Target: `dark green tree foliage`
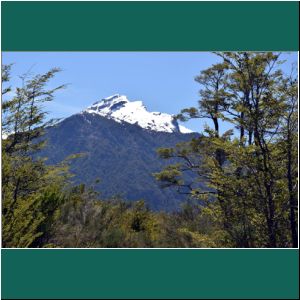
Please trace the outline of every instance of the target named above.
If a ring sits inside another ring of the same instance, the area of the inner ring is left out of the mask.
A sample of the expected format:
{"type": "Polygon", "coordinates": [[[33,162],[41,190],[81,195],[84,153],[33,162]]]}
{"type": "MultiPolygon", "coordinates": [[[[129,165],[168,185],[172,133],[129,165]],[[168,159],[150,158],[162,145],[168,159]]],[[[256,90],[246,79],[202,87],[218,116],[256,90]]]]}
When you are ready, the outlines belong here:
{"type": "Polygon", "coordinates": [[[48,121],[42,107],[43,102],[52,100],[55,92],[63,86],[52,89],[47,88],[48,81],[60,70],[55,69],[38,76],[22,76],[22,87],[12,91],[9,84],[10,66],[2,66],[3,85],[2,140],[2,233],[3,247],[298,247],[298,200],[297,196],[298,180],[297,166],[298,150],[298,81],[295,73],[283,74],[278,54],[270,53],[226,52],[217,54],[223,61],[203,71],[195,79],[201,85],[198,107],[184,109],[177,117],[184,121],[193,118],[206,118],[212,126],[207,125],[199,135],[191,135],[188,142],[183,141],[173,148],[163,148],[158,151],[161,158],[170,160],[170,164],[155,176],[164,188],[175,188],[177,192],[189,196],[189,201],[183,205],[180,211],[169,213],[151,211],[143,201],[124,201],[118,197],[104,200],[94,187],[88,187],[83,184],[70,185],[68,168],[70,159],[57,165],[46,165],[39,154],[45,143],[44,134],[46,127],[52,125],[54,121],[48,121]],[[227,132],[222,131],[222,123],[227,122],[227,132]]]}
{"type": "Polygon", "coordinates": [[[207,220],[199,221],[198,208],[187,205],[182,213],[167,214],[150,211],[145,205],[143,201],[131,202],[125,202],[118,198],[103,201],[93,187],[87,188],[82,184],[75,186],[70,186],[68,168],[70,160],[66,160],[58,165],[46,165],[39,155],[45,144],[44,134],[47,127],[53,124],[53,120],[48,121],[41,105],[46,101],[52,101],[55,92],[63,86],[52,89],[47,89],[48,82],[60,70],[56,69],[51,70],[45,74],[32,77],[28,75],[21,77],[22,87],[16,89],[13,96],[9,98],[11,89],[9,85],[10,66],[3,66],[2,71],[4,100],[2,110],[2,201],[2,241],[4,247],[181,247],[216,246],[215,241],[211,241],[205,233],[212,230],[210,226],[201,227],[207,220]],[[198,229],[199,233],[192,232],[198,229]],[[193,216],[191,220],[187,218],[193,216]],[[199,222],[199,226],[194,225],[199,222]]]}
{"type": "MultiPolygon", "coordinates": [[[[2,139],[2,221],[3,247],[28,247],[34,245],[35,241],[43,236],[44,232],[40,229],[47,227],[47,225],[55,215],[56,210],[61,198],[52,198],[53,190],[57,189],[59,185],[59,177],[57,173],[63,173],[63,168],[55,169],[51,167],[46,168],[42,160],[34,160],[31,155],[43,147],[44,142],[41,138],[44,132],[45,127],[53,123],[52,120],[46,121],[46,114],[42,108],[42,104],[46,101],[52,101],[54,92],[63,87],[62,85],[54,89],[47,89],[47,85],[49,81],[60,69],[53,69],[44,74],[32,77],[25,75],[21,77],[22,83],[22,87],[16,89],[10,99],[3,98],[2,109],[2,131],[4,135],[2,139]]],[[[3,78],[5,82],[9,80],[9,76],[10,66],[4,66],[2,70],[5,76],[3,78]]],[[[7,95],[10,88],[4,88],[3,95],[7,95]]]]}
{"type": "Polygon", "coordinates": [[[242,247],[296,247],[298,243],[297,238],[297,161],[297,99],[297,78],[293,73],[289,76],[283,74],[280,68],[279,54],[269,53],[242,53],[216,53],[223,59],[223,63],[202,72],[196,79],[201,85],[199,107],[182,110],[178,117],[182,120],[193,118],[207,118],[212,120],[213,128],[206,127],[199,139],[173,149],[162,149],[158,152],[163,158],[168,159],[174,156],[182,158],[183,163],[167,168],[156,175],[157,179],[171,186],[186,185],[182,168],[198,171],[200,177],[207,176],[207,186],[216,193],[211,202],[211,191],[190,188],[191,196],[202,201],[206,198],[205,213],[215,216],[220,229],[224,232],[223,246],[242,247]],[[232,129],[220,135],[219,120],[232,124],[232,129]],[[186,155],[181,155],[184,150],[186,155]]]}
{"type": "Polygon", "coordinates": [[[142,201],[134,202],[124,202],[118,199],[114,199],[107,201],[100,201],[96,192],[92,189],[86,189],[85,185],[80,185],[71,189],[67,194],[68,201],[62,206],[60,218],[56,221],[50,242],[47,246],[50,247],[102,247],[153,247],[157,240],[158,230],[157,221],[154,213],[148,210],[142,201]]]}
{"type": "Polygon", "coordinates": [[[297,248],[298,242],[297,223],[297,213],[298,207],[297,190],[298,168],[297,157],[298,159],[298,102],[297,104],[298,96],[298,90],[297,86],[298,82],[295,78],[294,69],[293,69],[290,76],[284,79],[280,88],[280,94],[284,97],[285,112],[281,120],[280,129],[278,133],[277,141],[279,150],[278,155],[280,160],[282,157],[282,170],[286,172],[287,187],[288,191],[289,220],[293,247],[297,248]]]}

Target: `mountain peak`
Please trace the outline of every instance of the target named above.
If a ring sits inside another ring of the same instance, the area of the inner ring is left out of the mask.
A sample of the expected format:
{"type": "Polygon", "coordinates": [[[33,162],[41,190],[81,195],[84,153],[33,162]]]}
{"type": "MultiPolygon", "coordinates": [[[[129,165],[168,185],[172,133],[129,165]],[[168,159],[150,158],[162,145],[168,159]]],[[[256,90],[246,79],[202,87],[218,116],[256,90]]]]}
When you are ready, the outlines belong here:
{"type": "Polygon", "coordinates": [[[135,124],[145,129],[150,130],[173,133],[174,132],[188,133],[193,132],[178,123],[174,116],[166,113],[154,112],[148,112],[142,101],[129,101],[125,95],[115,94],[96,102],[87,108],[84,112],[95,114],[114,120],[119,123],[126,122],[131,124],[135,124]]]}

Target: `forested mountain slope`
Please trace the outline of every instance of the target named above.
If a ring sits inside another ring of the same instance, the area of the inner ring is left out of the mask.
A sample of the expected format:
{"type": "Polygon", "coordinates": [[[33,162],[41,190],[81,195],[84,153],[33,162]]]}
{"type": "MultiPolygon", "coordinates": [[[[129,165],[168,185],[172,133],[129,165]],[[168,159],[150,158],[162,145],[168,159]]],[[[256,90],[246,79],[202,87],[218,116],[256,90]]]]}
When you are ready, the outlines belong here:
{"type": "Polygon", "coordinates": [[[100,183],[95,186],[104,198],[119,195],[127,200],[134,201],[144,199],[153,210],[172,210],[180,208],[180,203],[186,199],[186,195],[180,195],[174,190],[161,188],[152,174],[161,170],[168,162],[160,159],[155,151],[160,147],[171,147],[181,142],[190,140],[196,133],[184,134],[178,132],[168,133],[144,129],[139,126],[125,122],[118,123],[114,120],[95,114],[84,112],[70,117],[47,130],[46,137],[48,141],[46,148],[41,151],[40,155],[48,158],[47,163],[56,164],[73,154],[83,153],[83,156],[72,161],[70,169],[75,176],[72,180],[76,183],[83,183],[90,185],[94,183],[96,179],[100,179],[100,183]]]}

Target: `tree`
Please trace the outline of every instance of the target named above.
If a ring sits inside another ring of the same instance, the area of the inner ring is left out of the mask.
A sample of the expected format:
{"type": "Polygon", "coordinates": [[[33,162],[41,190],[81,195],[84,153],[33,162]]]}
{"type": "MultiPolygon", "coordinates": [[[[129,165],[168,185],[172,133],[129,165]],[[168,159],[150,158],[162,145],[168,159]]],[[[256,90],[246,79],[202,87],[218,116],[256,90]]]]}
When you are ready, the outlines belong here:
{"type": "MultiPolygon", "coordinates": [[[[43,160],[35,157],[36,153],[42,148],[45,142],[42,138],[45,128],[53,124],[53,120],[46,120],[47,113],[44,111],[42,106],[44,102],[53,100],[54,94],[57,90],[62,89],[64,85],[59,86],[53,89],[47,89],[47,84],[60,70],[55,68],[44,74],[38,75],[32,77],[27,74],[21,76],[22,86],[13,91],[13,96],[8,99],[4,99],[2,106],[2,129],[7,135],[6,139],[2,139],[2,196],[3,202],[2,211],[3,247],[28,247],[34,244],[44,233],[40,230],[49,220],[55,212],[60,201],[60,197],[54,199],[51,195],[50,190],[56,186],[61,186],[59,176],[63,176],[63,168],[55,170],[51,167],[46,167],[43,160]]],[[[10,66],[3,66],[2,71],[5,75],[2,80],[8,81],[10,76],[10,66]]],[[[5,95],[10,89],[6,88],[1,92],[5,95]]]]}
{"type": "Polygon", "coordinates": [[[298,105],[297,101],[298,97],[298,83],[297,78],[293,72],[284,80],[283,79],[280,91],[285,105],[285,111],[281,121],[278,141],[278,145],[281,151],[280,154],[280,158],[283,159],[285,166],[282,168],[286,170],[286,177],[288,190],[289,208],[289,217],[292,242],[293,247],[298,248],[298,240],[297,223],[298,225],[297,214],[298,207],[297,204],[297,179],[298,175],[297,168],[298,147],[297,143],[298,139],[298,105]]]}
{"type": "MultiPolygon", "coordinates": [[[[216,71],[214,66],[202,72],[199,80],[201,84],[199,108],[184,109],[179,116],[182,121],[191,118],[207,118],[212,119],[214,125],[212,129],[207,127],[198,140],[196,148],[194,140],[185,145],[185,156],[181,154],[183,150],[175,149],[163,149],[159,151],[161,157],[168,159],[175,156],[185,161],[198,161],[198,163],[185,165],[191,171],[196,164],[198,179],[206,177],[205,185],[215,191],[215,201],[208,201],[204,204],[223,221],[223,228],[228,235],[228,241],[238,247],[285,247],[289,245],[296,245],[296,216],[297,204],[295,193],[296,184],[295,157],[297,146],[295,145],[297,120],[296,114],[297,80],[293,79],[293,84],[289,86],[280,68],[279,54],[271,53],[250,53],[246,52],[234,53],[216,53],[224,59],[216,71]],[[219,132],[219,119],[224,120],[235,127],[220,136],[219,132]],[[221,98],[218,88],[215,72],[219,74],[225,74],[222,80],[221,98]],[[288,222],[287,215],[289,209],[290,236],[286,229],[288,222]],[[289,195],[289,205],[285,204],[287,200],[285,189],[289,195]],[[236,127],[239,131],[239,135],[233,134],[236,127]],[[283,151],[279,152],[280,139],[283,151]],[[281,166],[285,161],[285,167],[281,166]]],[[[169,186],[177,186],[184,183],[182,168],[182,164],[178,163],[156,175],[157,179],[167,182],[169,186]]],[[[194,198],[207,193],[203,188],[199,190],[189,185],[190,189],[189,193],[194,198]]]]}

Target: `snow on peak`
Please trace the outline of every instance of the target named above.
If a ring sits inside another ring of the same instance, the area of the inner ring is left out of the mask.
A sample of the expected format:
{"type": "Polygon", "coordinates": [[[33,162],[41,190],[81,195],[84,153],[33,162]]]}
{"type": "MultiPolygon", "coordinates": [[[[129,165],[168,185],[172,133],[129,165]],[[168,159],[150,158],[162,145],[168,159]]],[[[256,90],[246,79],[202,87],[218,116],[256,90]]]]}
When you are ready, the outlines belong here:
{"type": "Polygon", "coordinates": [[[179,129],[181,133],[193,133],[193,131],[189,129],[182,125],[179,125],[179,129]]]}
{"type": "Polygon", "coordinates": [[[135,124],[145,129],[163,132],[167,132],[172,133],[172,132],[191,133],[192,131],[179,124],[178,123],[174,116],[165,113],[155,112],[148,112],[146,107],[143,105],[142,101],[129,101],[126,96],[117,94],[111,96],[96,102],[87,108],[84,112],[95,114],[114,120],[120,123],[122,122],[126,122],[131,124],[135,124]]]}

